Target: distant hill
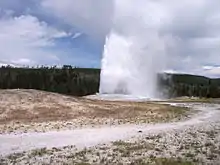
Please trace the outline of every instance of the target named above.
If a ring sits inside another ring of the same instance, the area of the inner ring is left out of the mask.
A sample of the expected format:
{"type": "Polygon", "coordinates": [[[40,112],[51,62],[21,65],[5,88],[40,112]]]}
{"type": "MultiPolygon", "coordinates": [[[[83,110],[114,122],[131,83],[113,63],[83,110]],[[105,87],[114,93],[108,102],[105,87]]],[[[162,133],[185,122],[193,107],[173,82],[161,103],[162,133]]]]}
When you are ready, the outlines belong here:
{"type": "Polygon", "coordinates": [[[220,79],[213,79],[203,76],[194,75],[186,74],[170,74],[164,73],[166,74],[160,74],[159,77],[159,85],[161,89],[162,90],[166,89],[165,95],[169,95],[170,97],[181,96],[188,96],[207,97],[220,97],[220,79]]]}
{"type": "Polygon", "coordinates": [[[184,83],[188,84],[201,85],[207,86],[208,85],[215,85],[220,86],[220,78],[210,78],[203,76],[194,75],[186,74],[172,74],[172,81],[175,83],[184,83]]]}
{"type": "Polygon", "coordinates": [[[184,83],[188,84],[201,85],[208,85],[210,80],[209,78],[202,76],[193,75],[185,74],[173,74],[172,77],[172,81],[175,83],[184,83]]]}

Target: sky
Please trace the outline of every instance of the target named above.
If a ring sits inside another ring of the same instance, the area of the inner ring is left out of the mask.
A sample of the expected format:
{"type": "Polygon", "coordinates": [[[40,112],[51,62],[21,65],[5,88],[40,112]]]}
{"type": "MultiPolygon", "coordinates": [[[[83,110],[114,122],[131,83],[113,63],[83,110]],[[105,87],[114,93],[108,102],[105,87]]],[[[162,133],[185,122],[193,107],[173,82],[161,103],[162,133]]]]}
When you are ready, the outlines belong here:
{"type": "MultiPolygon", "coordinates": [[[[121,0],[25,0],[0,0],[0,64],[9,64],[21,66],[52,65],[60,65],[67,64],[80,67],[100,67],[103,49],[106,37],[109,33],[114,22],[112,18],[114,14],[115,2],[121,0]]],[[[160,23],[151,26],[157,28],[160,35],[169,36],[166,58],[168,62],[166,70],[173,73],[184,73],[197,74],[212,77],[220,77],[220,0],[186,0],[182,2],[175,0],[134,0],[122,0],[125,7],[130,6],[137,10],[145,8],[149,8],[147,1],[152,1],[157,12],[148,11],[152,19],[159,18],[163,18],[156,21],[160,23]],[[158,18],[158,14],[164,16],[158,18]]],[[[132,21],[127,21],[128,26],[133,25],[132,21]]]]}

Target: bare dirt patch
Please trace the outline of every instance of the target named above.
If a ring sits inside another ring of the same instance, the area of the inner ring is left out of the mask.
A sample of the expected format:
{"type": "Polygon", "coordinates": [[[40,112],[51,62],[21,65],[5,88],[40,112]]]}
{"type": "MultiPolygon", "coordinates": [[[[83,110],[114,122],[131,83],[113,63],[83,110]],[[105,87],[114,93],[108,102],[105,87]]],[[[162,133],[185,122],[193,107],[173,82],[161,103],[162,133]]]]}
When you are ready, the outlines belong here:
{"type": "Polygon", "coordinates": [[[0,90],[0,133],[19,131],[24,132],[31,130],[38,131],[46,131],[56,129],[71,129],[86,126],[91,126],[111,124],[112,125],[130,123],[152,123],[179,120],[188,115],[188,111],[186,108],[182,108],[148,102],[134,102],[112,101],[92,100],[62,95],[48,92],[33,90],[15,89],[17,90],[0,90]]]}

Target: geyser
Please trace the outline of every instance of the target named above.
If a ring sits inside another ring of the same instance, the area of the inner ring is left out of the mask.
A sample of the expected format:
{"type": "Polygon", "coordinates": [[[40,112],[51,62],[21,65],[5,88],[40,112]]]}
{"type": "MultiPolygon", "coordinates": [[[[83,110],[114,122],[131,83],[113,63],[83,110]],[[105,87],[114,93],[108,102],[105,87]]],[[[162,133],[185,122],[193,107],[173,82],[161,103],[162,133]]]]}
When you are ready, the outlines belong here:
{"type": "Polygon", "coordinates": [[[101,71],[100,89],[99,90],[100,94],[121,94],[151,98],[158,98],[157,83],[157,73],[161,71],[164,67],[165,61],[165,37],[160,35],[158,27],[162,22],[164,15],[164,13],[159,10],[156,2],[141,0],[134,1],[132,0],[116,0],[112,27],[110,32],[106,38],[106,42],[104,48],[101,71]]]}

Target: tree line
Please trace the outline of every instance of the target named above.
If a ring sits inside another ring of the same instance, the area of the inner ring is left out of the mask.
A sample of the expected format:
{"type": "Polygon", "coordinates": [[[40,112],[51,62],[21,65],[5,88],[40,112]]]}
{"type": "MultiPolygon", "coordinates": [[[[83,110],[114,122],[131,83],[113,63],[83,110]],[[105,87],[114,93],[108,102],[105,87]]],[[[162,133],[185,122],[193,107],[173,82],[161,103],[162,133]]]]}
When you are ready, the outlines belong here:
{"type": "Polygon", "coordinates": [[[186,96],[193,97],[191,96],[197,97],[216,98],[220,98],[220,79],[212,79],[202,76],[191,75],[183,74],[163,74],[158,77],[159,88],[165,96],[172,97],[177,97],[186,96]]]}
{"type": "MultiPolygon", "coordinates": [[[[33,89],[42,90],[64,94],[76,96],[83,96],[97,93],[99,89],[100,69],[86,68],[81,68],[73,67],[69,65],[65,65],[60,68],[56,67],[57,66],[47,67],[43,66],[35,68],[17,68],[10,66],[4,66],[0,67],[0,89],[18,89],[16,88],[33,89]]],[[[158,84],[159,90],[164,96],[173,97],[185,96],[206,97],[220,98],[220,79],[211,79],[206,77],[200,76],[191,75],[169,74],[158,74],[158,84]]]]}
{"type": "Polygon", "coordinates": [[[14,89],[18,88],[31,89],[43,90],[53,92],[77,96],[83,96],[92,94],[96,93],[99,87],[99,77],[100,71],[97,69],[93,69],[75,68],[69,65],[65,65],[61,68],[57,68],[56,66],[50,67],[46,67],[42,66],[37,68],[16,68],[9,66],[2,66],[0,69],[0,89],[14,89]]]}

